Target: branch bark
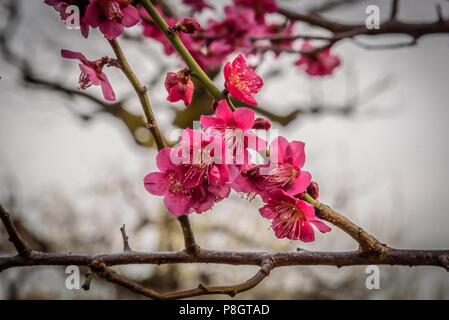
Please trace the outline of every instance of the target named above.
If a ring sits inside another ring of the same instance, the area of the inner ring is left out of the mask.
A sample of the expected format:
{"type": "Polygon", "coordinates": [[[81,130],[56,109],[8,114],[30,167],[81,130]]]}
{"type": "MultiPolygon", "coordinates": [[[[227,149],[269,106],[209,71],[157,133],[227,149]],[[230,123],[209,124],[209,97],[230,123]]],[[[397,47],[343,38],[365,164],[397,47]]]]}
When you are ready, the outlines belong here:
{"type": "MultiPolygon", "coordinates": [[[[31,249],[19,233],[16,228],[9,214],[0,203],[0,217],[4,225],[9,237],[9,241],[13,244],[21,258],[28,258],[30,255],[32,250],[31,249]]],[[[1,266],[0,269],[1,271],[1,266]]]]}

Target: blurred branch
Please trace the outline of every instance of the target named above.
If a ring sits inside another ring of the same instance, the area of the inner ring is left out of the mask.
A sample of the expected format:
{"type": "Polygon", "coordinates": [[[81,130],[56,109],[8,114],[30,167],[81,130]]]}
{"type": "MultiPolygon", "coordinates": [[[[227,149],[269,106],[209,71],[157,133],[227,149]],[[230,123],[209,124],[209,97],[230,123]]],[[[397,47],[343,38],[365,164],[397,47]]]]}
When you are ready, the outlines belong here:
{"type": "MultiPolygon", "coordinates": [[[[281,40],[310,39],[325,40],[329,41],[330,46],[341,40],[346,39],[353,38],[359,35],[374,35],[397,34],[402,34],[411,36],[415,40],[408,45],[416,44],[416,40],[425,35],[443,33],[449,33],[449,20],[444,18],[441,12],[441,7],[437,6],[438,20],[432,23],[409,23],[398,21],[396,18],[398,13],[399,1],[392,0],[392,11],[390,19],[382,23],[378,28],[372,29],[368,29],[366,25],[362,24],[347,24],[338,22],[321,16],[316,14],[305,14],[280,8],[278,12],[291,20],[304,22],[316,27],[322,28],[333,33],[330,37],[307,35],[276,35],[268,37],[253,38],[254,41],[261,40],[281,40]]],[[[395,48],[399,46],[383,46],[383,49],[395,48]]],[[[372,46],[366,46],[367,49],[372,49],[372,46]]]]}

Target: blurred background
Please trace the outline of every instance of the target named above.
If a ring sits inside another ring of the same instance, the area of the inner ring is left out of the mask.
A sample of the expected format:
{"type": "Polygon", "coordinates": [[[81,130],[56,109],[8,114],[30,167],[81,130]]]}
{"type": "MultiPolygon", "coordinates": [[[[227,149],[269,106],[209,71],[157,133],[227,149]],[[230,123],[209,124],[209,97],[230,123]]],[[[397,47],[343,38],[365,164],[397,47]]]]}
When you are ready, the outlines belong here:
{"type": "MultiPolygon", "coordinates": [[[[0,0],[0,202],[13,214],[20,231],[36,250],[66,253],[111,253],[123,250],[120,228],[125,223],[133,250],[152,251],[179,250],[183,248],[182,232],[176,219],[164,209],[162,199],[148,194],[143,187],[143,176],[156,169],[154,144],[145,129],[140,106],[129,84],[119,71],[109,67],[108,74],[117,96],[117,103],[105,103],[97,86],[81,92],[76,89],[79,72],[77,62],[60,58],[60,48],[83,52],[91,60],[114,53],[98,30],[92,30],[88,39],[81,38],[79,30],[67,30],[54,9],[40,1],[0,0]]],[[[268,118],[281,135],[306,142],[306,168],[320,185],[320,199],[392,247],[423,249],[449,248],[448,215],[449,148],[447,143],[449,112],[449,36],[431,35],[421,38],[415,46],[386,50],[366,50],[347,40],[338,42],[331,50],[342,59],[342,65],[329,77],[313,78],[297,67],[292,67],[298,56],[284,53],[277,59],[272,52],[249,57],[266,83],[257,97],[259,105],[255,112],[268,118]]],[[[276,268],[260,286],[237,297],[247,299],[449,299],[449,279],[442,267],[381,267],[380,290],[367,290],[365,267],[301,267],[276,268]]],[[[296,251],[299,247],[306,250],[336,251],[353,250],[358,245],[337,227],[325,235],[316,232],[316,242],[306,243],[276,239],[268,221],[259,215],[260,200],[246,201],[233,192],[230,198],[217,204],[210,212],[190,216],[199,246],[211,249],[265,251],[296,251]]],[[[148,87],[150,101],[163,134],[170,140],[175,128],[188,126],[203,113],[212,113],[210,98],[199,88],[192,104],[187,110],[182,102],[168,103],[164,86],[165,73],[184,67],[176,55],[164,56],[161,43],[141,37],[141,25],[125,31],[122,47],[139,79],[148,87]]],[[[35,267],[9,270],[0,273],[0,299],[125,299],[142,297],[95,278],[89,291],[66,289],[64,267],[35,267]]],[[[163,291],[196,287],[199,282],[216,285],[236,283],[252,276],[256,269],[252,267],[195,264],[191,265],[125,266],[113,268],[120,273],[149,287],[163,291]]],[[[364,23],[366,5],[379,5],[382,19],[390,17],[390,1],[305,1],[278,1],[280,6],[302,12],[316,12],[346,23],[364,23]]],[[[437,20],[435,7],[438,2],[449,17],[449,1],[401,1],[398,19],[409,22],[428,22],[437,20]]],[[[197,18],[201,23],[223,14],[222,7],[231,1],[210,1],[218,10],[206,10],[197,18]]],[[[407,41],[407,36],[360,37],[370,45],[407,41]]],[[[4,232],[0,230],[0,254],[15,253],[4,232]]],[[[166,1],[180,16],[190,14],[181,1],[166,1]]],[[[297,22],[295,32],[310,33],[311,27],[297,22]]],[[[222,88],[223,79],[219,68],[213,81],[222,88]]],[[[274,15],[270,19],[282,21],[282,17],[274,15]]]]}

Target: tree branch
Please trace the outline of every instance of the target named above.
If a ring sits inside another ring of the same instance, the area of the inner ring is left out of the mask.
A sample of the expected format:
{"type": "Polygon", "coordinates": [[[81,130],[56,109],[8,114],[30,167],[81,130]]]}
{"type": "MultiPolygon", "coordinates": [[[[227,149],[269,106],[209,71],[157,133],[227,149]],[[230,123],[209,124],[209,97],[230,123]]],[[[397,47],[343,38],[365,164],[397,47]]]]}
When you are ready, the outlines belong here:
{"type": "MultiPolygon", "coordinates": [[[[117,39],[112,40],[108,40],[115,53],[117,59],[120,63],[121,69],[126,76],[136,92],[138,96],[147,120],[147,127],[152,134],[159,151],[166,147],[165,142],[160,132],[150,104],[147,93],[147,88],[142,86],[140,82],[135,75],[127,61],[127,60],[121,48],[117,39]]],[[[187,216],[178,218],[183,230],[186,246],[186,250],[190,252],[195,252],[196,244],[187,216]]]]}
{"type": "MultiPolygon", "coordinates": [[[[314,26],[323,28],[334,33],[332,39],[336,40],[340,40],[360,35],[406,34],[411,36],[416,39],[428,34],[443,33],[449,33],[449,20],[439,19],[438,21],[431,23],[407,23],[398,21],[395,19],[391,19],[381,24],[379,29],[367,29],[365,25],[359,24],[345,24],[330,20],[317,15],[307,15],[280,8],[278,12],[283,15],[292,20],[304,22],[314,26]]],[[[293,39],[303,37],[299,35],[297,36],[278,36],[277,39],[293,39]]],[[[396,12],[393,9],[393,14],[396,15],[396,12]]]]}
{"type": "Polygon", "coordinates": [[[221,286],[207,286],[200,284],[197,288],[184,291],[166,293],[162,293],[146,288],[135,282],[127,279],[119,275],[115,272],[108,268],[104,262],[97,262],[92,263],[91,268],[96,274],[110,282],[117,284],[150,298],[155,299],[162,300],[181,299],[203,295],[222,294],[226,294],[232,297],[241,292],[249,290],[259,284],[263,279],[269,275],[270,271],[273,267],[273,263],[271,260],[267,260],[262,263],[260,268],[254,276],[245,282],[237,285],[221,286]]]}

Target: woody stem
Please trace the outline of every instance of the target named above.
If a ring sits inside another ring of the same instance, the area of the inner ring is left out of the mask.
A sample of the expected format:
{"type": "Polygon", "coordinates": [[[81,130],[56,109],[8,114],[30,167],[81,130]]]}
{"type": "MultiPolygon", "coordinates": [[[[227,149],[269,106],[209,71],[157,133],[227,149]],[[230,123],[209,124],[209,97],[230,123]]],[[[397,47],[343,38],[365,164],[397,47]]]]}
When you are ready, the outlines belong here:
{"type": "Polygon", "coordinates": [[[191,55],[182,42],[176,32],[170,32],[170,27],[161,16],[153,5],[149,0],[141,0],[141,3],[153,20],[154,22],[164,34],[171,43],[176,50],[192,72],[195,77],[199,79],[202,84],[213,98],[218,101],[225,98],[218,88],[217,88],[213,82],[201,68],[196,61],[191,55]]]}
{"type": "MultiPolygon", "coordinates": [[[[135,90],[138,96],[146,118],[148,128],[152,134],[159,151],[167,146],[160,132],[149,101],[146,87],[142,86],[140,82],[132,70],[121,48],[117,39],[108,41],[113,49],[117,59],[121,65],[121,69],[135,90]]],[[[196,253],[197,246],[195,240],[187,215],[183,217],[178,217],[178,221],[180,222],[183,232],[185,241],[186,250],[192,253],[196,253]]]]}

